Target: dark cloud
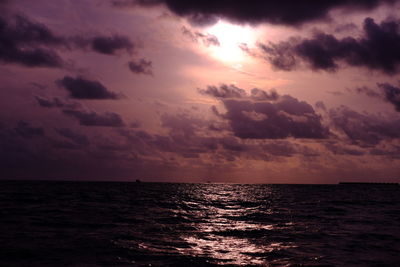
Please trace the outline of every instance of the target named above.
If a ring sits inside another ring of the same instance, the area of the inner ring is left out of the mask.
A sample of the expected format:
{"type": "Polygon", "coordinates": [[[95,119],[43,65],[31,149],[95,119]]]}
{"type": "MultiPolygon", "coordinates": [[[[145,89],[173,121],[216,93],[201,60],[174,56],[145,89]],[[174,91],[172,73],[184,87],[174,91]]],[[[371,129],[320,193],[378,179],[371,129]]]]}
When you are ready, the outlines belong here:
{"type": "Polygon", "coordinates": [[[205,153],[209,156],[216,155],[220,160],[227,161],[235,161],[236,159],[243,158],[260,160],[279,160],[278,157],[289,157],[298,154],[308,157],[319,155],[316,151],[308,147],[296,144],[291,140],[261,139],[250,139],[240,138],[230,134],[226,134],[215,136],[207,136],[208,130],[208,126],[212,121],[207,121],[185,114],[167,115],[165,113],[162,119],[163,126],[169,129],[168,136],[146,137],[147,141],[153,149],[180,154],[184,157],[188,155],[199,157],[201,158],[201,154],[205,153]]]}
{"type": "Polygon", "coordinates": [[[370,149],[369,153],[374,156],[384,156],[388,157],[392,159],[399,159],[400,157],[400,146],[398,146],[394,145],[394,146],[379,148],[374,148],[370,149]]]}
{"type": "Polygon", "coordinates": [[[184,137],[194,136],[196,132],[199,132],[201,128],[206,127],[206,122],[200,119],[194,117],[187,114],[176,114],[178,115],[163,114],[161,117],[162,126],[170,129],[170,134],[176,136],[186,136],[184,137]]]}
{"type": "Polygon", "coordinates": [[[55,177],[59,179],[84,178],[94,175],[97,179],[101,178],[118,177],[127,171],[126,177],[133,173],[136,177],[138,169],[145,168],[152,171],[152,176],[164,172],[158,168],[170,166],[181,168],[186,166],[191,170],[198,167],[209,167],[222,164],[237,165],[236,160],[247,159],[282,161],[284,157],[289,157],[300,154],[306,156],[313,154],[301,146],[295,144],[290,140],[244,140],[231,135],[216,137],[208,136],[206,131],[209,121],[187,114],[164,114],[162,121],[168,133],[163,135],[125,127],[108,131],[107,135],[96,134],[96,138],[89,141],[87,136],[66,128],[56,128],[57,138],[43,136],[42,138],[28,139],[17,136],[14,130],[0,129],[0,159],[3,173],[7,173],[7,177],[32,178],[50,178],[55,177]],[[151,161],[144,160],[151,157],[151,161]]]}
{"type": "Polygon", "coordinates": [[[130,70],[134,73],[138,74],[153,75],[152,68],[152,62],[148,60],[144,59],[141,59],[137,61],[131,61],[128,63],[129,67],[130,70]]]}
{"type": "Polygon", "coordinates": [[[31,21],[27,18],[21,15],[15,15],[12,21],[6,22],[3,18],[1,23],[2,27],[2,33],[7,34],[10,39],[15,42],[19,43],[30,44],[53,45],[57,45],[62,43],[63,39],[53,34],[44,24],[36,23],[31,21]]]}
{"type": "Polygon", "coordinates": [[[257,88],[253,88],[251,91],[251,95],[250,96],[253,100],[262,101],[268,100],[273,101],[278,100],[279,96],[277,92],[273,89],[268,92],[265,91],[257,88]]]}
{"type": "Polygon", "coordinates": [[[274,140],[273,142],[269,142],[261,145],[263,151],[267,152],[271,155],[277,156],[288,157],[293,156],[293,155],[298,153],[296,147],[293,143],[283,140],[274,140]]]}
{"type": "Polygon", "coordinates": [[[130,122],[130,127],[133,128],[139,128],[141,125],[142,124],[138,121],[137,120],[133,121],[131,124],[130,122]]]}
{"type": "Polygon", "coordinates": [[[85,146],[90,144],[90,143],[86,135],[81,134],[73,132],[73,131],[67,128],[57,128],[56,131],[58,134],[74,142],[75,144],[85,146]]]}
{"type": "Polygon", "coordinates": [[[386,101],[390,102],[394,106],[396,110],[400,112],[400,88],[387,83],[382,83],[377,85],[383,90],[384,96],[386,101]]]}
{"type": "Polygon", "coordinates": [[[126,51],[129,55],[133,53],[135,49],[135,45],[128,36],[117,34],[112,35],[108,36],[107,35],[97,34],[98,35],[84,36],[71,36],[65,39],[65,43],[67,47],[71,50],[75,49],[90,50],[94,52],[106,55],[118,55],[122,51],[126,51]]]}
{"type": "Polygon", "coordinates": [[[388,83],[378,83],[377,85],[380,90],[380,91],[375,90],[365,86],[352,89],[355,93],[367,95],[367,96],[375,98],[379,98],[390,103],[395,107],[396,111],[400,111],[400,88],[392,85],[388,83]]]}
{"type": "Polygon", "coordinates": [[[321,1],[317,0],[305,1],[287,0],[277,1],[255,0],[250,3],[244,0],[223,0],[219,1],[207,0],[195,0],[191,1],[181,0],[114,0],[113,3],[118,6],[134,5],[138,5],[150,7],[153,6],[164,5],[175,14],[187,18],[192,24],[205,25],[215,23],[220,17],[238,23],[259,23],[266,22],[275,24],[296,25],[304,23],[309,21],[326,18],[330,9],[343,7],[348,10],[371,9],[383,3],[392,3],[396,0],[341,0],[321,1]]]}
{"type": "MultiPolygon", "coordinates": [[[[129,173],[136,176],[138,171],[145,166],[147,170],[153,170],[152,174],[156,175],[164,172],[159,169],[169,165],[175,168],[201,168],[224,164],[232,166],[239,165],[241,159],[270,160],[283,161],[285,157],[290,157],[303,152],[299,146],[292,143],[292,140],[285,141],[277,140],[244,140],[229,134],[224,136],[214,132],[209,136],[208,126],[211,122],[188,112],[175,114],[164,114],[161,118],[161,123],[165,131],[153,133],[142,130],[125,127],[113,129],[107,129],[107,134],[96,132],[95,138],[89,140],[88,136],[68,128],[54,128],[56,136],[43,136],[39,138],[21,138],[21,135],[17,135],[14,129],[9,130],[0,128],[0,159],[3,173],[7,173],[7,177],[32,178],[42,177],[40,178],[74,179],[78,177],[87,178],[93,175],[97,178],[119,177],[129,165],[129,173]],[[146,165],[147,158],[151,159],[146,165]],[[110,172],[114,168],[114,173],[110,172]]],[[[69,115],[80,120],[81,113],[90,113],[92,112],[75,111],[69,115]]],[[[31,128],[38,128],[31,125],[27,125],[31,128]]],[[[23,130],[25,137],[27,131],[23,130]]]]}
{"type": "Polygon", "coordinates": [[[207,130],[208,122],[199,118],[194,117],[188,114],[163,114],[161,117],[161,125],[168,131],[168,135],[152,134],[142,130],[136,130],[124,128],[118,130],[121,136],[125,137],[130,145],[135,148],[136,153],[140,155],[148,155],[164,157],[162,153],[171,153],[184,158],[198,158],[205,153],[213,153],[218,147],[219,141],[215,138],[204,136],[207,130]]]}
{"type": "Polygon", "coordinates": [[[6,63],[15,63],[30,67],[62,67],[64,63],[60,56],[55,51],[50,49],[49,46],[60,45],[63,40],[55,36],[45,25],[33,22],[22,16],[14,16],[11,21],[6,21],[4,18],[0,17],[0,60],[6,63]]]}
{"type": "Polygon", "coordinates": [[[39,83],[33,82],[29,83],[29,84],[38,89],[39,89],[43,90],[47,88],[47,86],[39,83]]]}
{"type": "Polygon", "coordinates": [[[317,101],[315,104],[315,106],[318,110],[319,109],[323,111],[326,111],[327,109],[325,103],[321,101],[317,101]]]}
{"type": "Polygon", "coordinates": [[[379,98],[383,96],[382,95],[381,93],[376,91],[377,90],[371,89],[372,88],[365,86],[361,86],[363,87],[358,87],[354,89],[354,92],[358,94],[363,94],[367,96],[375,98],[379,98]]]}
{"type": "Polygon", "coordinates": [[[75,109],[81,107],[81,106],[79,103],[75,102],[67,102],[56,97],[52,98],[54,99],[49,99],[45,97],[37,96],[35,96],[35,98],[40,106],[48,108],[54,108],[52,107],[62,108],[75,109]]]}
{"type": "MultiPolygon", "coordinates": [[[[284,41],[276,44],[274,43],[270,43],[267,45],[260,43],[259,46],[262,52],[264,58],[271,63],[274,68],[281,70],[289,71],[295,68],[296,64],[297,64],[293,46],[298,41],[294,38],[292,38],[288,41],[284,41]]],[[[248,49],[244,50],[244,51],[253,56],[259,56],[253,52],[247,48],[248,49]]],[[[242,49],[243,51],[243,46],[242,49]]]]}
{"type": "Polygon", "coordinates": [[[394,74],[398,72],[400,61],[400,51],[398,48],[400,45],[400,21],[389,19],[378,24],[371,18],[365,18],[363,27],[364,37],[357,39],[353,37],[349,37],[338,39],[333,35],[322,33],[316,33],[312,39],[306,39],[292,38],[287,41],[279,43],[260,44],[259,46],[265,57],[275,68],[288,71],[294,69],[301,60],[308,63],[311,69],[316,70],[334,71],[338,69],[340,61],[350,66],[354,66],[365,67],[372,70],[378,70],[388,74],[394,74]]]}
{"type": "Polygon", "coordinates": [[[70,94],[71,98],[82,99],[117,99],[121,97],[115,93],[110,91],[103,85],[97,81],[88,80],[82,77],[72,78],[74,77],[66,76],[64,78],[57,81],[56,82],[59,86],[65,88],[70,94]]]}
{"type": "Polygon", "coordinates": [[[279,96],[277,92],[273,89],[268,92],[257,88],[253,88],[250,92],[250,94],[246,93],[246,91],[234,85],[229,85],[223,84],[219,86],[209,86],[205,89],[197,89],[200,93],[205,95],[209,95],[213,97],[221,99],[228,98],[250,98],[253,100],[263,101],[264,100],[277,100],[279,96]]]}
{"type": "Polygon", "coordinates": [[[94,37],[91,41],[90,39],[91,48],[95,51],[99,53],[111,55],[113,55],[119,50],[125,50],[129,53],[133,53],[132,52],[134,46],[130,39],[128,37],[119,35],[115,35],[110,37],[108,36],[100,36],[94,37]]]}
{"type": "Polygon", "coordinates": [[[240,142],[237,138],[231,137],[223,137],[218,140],[218,142],[224,149],[229,151],[230,152],[244,152],[249,150],[250,148],[240,142]]]}
{"type": "Polygon", "coordinates": [[[120,115],[112,112],[106,112],[102,114],[99,114],[93,111],[87,111],[73,110],[65,109],[67,110],[63,110],[63,113],[69,116],[73,117],[77,119],[81,125],[88,126],[96,126],[117,127],[121,127],[125,125],[120,115]]]}
{"type": "Polygon", "coordinates": [[[69,50],[78,49],[90,49],[98,53],[110,55],[115,55],[119,50],[124,50],[131,54],[135,45],[128,37],[116,34],[112,36],[108,36],[100,35],[92,37],[73,36],[67,37],[58,36],[43,24],[34,22],[22,15],[15,15],[6,18],[0,16],[0,61],[7,63],[14,63],[30,67],[62,67],[66,65],[55,49],[65,49],[69,50]]]}
{"type": "Polygon", "coordinates": [[[195,42],[200,42],[207,47],[212,46],[220,46],[220,44],[218,38],[214,35],[207,33],[205,34],[198,31],[192,31],[186,27],[182,27],[182,34],[187,37],[191,40],[195,42]]]}
{"type": "Polygon", "coordinates": [[[358,28],[356,24],[352,23],[345,23],[347,24],[342,24],[335,27],[334,32],[337,33],[348,32],[352,32],[358,30],[358,28]]]}
{"type": "Polygon", "coordinates": [[[19,136],[26,138],[31,138],[40,136],[44,136],[44,129],[40,127],[37,127],[31,126],[31,124],[27,122],[23,121],[19,121],[17,125],[14,129],[15,133],[19,136]]]}
{"type": "Polygon", "coordinates": [[[200,134],[205,128],[206,122],[200,119],[189,116],[186,114],[178,114],[174,115],[170,114],[164,114],[161,119],[163,128],[168,129],[168,135],[151,134],[145,131],[122,129],[120,129],[119,133],[126,138],[129,143],[139,155],[157,155],[164,158],[163,153],[170,153],[180,157],[188,159],[193,158],[198,158],[205,153],[214,153],[218,146],[221,142],[217,138],[207,137],[200,134]]]}
{"type": "MultiPolygon", "coordinates": [[[[78,145],[70,138],[63,139],[58,141],[50,137],[43,136],[40,138],[23,138],[19,135],[16,135],[14,129],[0,129],[0,166],[1,178],[6,179],[47,179],[51,180],[58,179],[81,179],[86,180],[92,177],[96,180],[100,179],[109,180],[111,176],[114,179],[128,179],[136,177],[138,170],[155,169],[163,164],[156,160],[147,166],[143,166],[144,161],[137,157],[132,161],[132,151],[118,151],[118,153],[108,150],[107,151],[84,145],[78,145]],[[131,176],[133,172],[135,176],[131,176]]],[[[120,138],[116,134],[112,138],[120,138]]]]}
{"type": "Polygon", "coordinates": [[[240,98],[245,97],[247,96],[246,91],[233,85],[226,85],[224,84],[218,87],[216,86],[209,86],[208,85],[206,89],[198,89],[198,91],[202,94],[209,95],[214,97],[223,99],[224,98],[240,98]]]}
{"type": "Polygon", "coordinates": [[[244,90],[231,85],[223,85],[218,88],[210,86],[205,90],[199,90],[204,94],[211,95],[221,100],[228,112],[220,116],[228,121],[231,128],[235,136],[242,138],[255,139],[276,139],[292,137],[297,138],[314,138],[319,139],[328,137],[328,130],[323,127],[321,123],[321,117],[317,115],[311,105],[303,101],[300,101],[288,95],[278,96],[276,92],[268,93],[259,89],[253,89],[250,95],[247,95],[244,90]]]}
{"type": "Polygon", "coordinates": [[[276,139],[292,137],[297,138],[323,138],[327,137],[327,131],[321,124],[321,119],[314,111],[310,105],[304,102],[300,102],[296,99],[289,96],[283,96],[281,100],[277,103],[259,102],[232,100],[227,100],[223,102],[227,110],[225,117],[229,122],[236,137],[242,138],[265,139],[276,139]]]}
{"type": "Polygon", "coordinates": [[[336,155],[345,155],[358,156],[362,156],[366,154],[366,152],[362,150],[358,147],[355,147],[339,143],[340,142],[327,142],[324,144],[328,151],[329,151],[336,155]]]}
{"type": "Polygon", "coordinates": [[[101,141],[97,140],[97,143],[99,144],[96,145],[98,149],[106,151],[130,151],[132,150],[132,146],[129,144],[120,142],[116,142],[116,141],[109,138],[102,138],[102,140],[101,141]]]}
{"type": "Polygon", "coordinates": [[[378,144],[383,140],[400,138],[400,119],[397,117],[387,117],[380,114],[375,115],[367,113],[360,113],[345,106],[334,109],[329,110],[329,116],[332,121],[332,126],[334,127],[342,133],[354,144],[362,146],[370,146],[378,144]]]}

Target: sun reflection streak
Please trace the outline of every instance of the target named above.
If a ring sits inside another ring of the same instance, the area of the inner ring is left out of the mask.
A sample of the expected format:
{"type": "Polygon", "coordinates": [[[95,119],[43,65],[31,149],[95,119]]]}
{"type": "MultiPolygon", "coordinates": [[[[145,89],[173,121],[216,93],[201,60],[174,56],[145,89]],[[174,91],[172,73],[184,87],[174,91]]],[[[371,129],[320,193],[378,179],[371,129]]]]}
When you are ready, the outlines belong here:
{"type": "MultiPolygon", "coordinates": [[[[196,217],[200,217],[204,219],[202,223],[196,223],[192,226],[197,228],[199,235],[188,235],[183,238],[191,246],[184,248],[179,248],[178,251],[182,254],[186,255],[206,257],[215,260],[217,264],[223,265],[227,264],[242,265],[260,265],[269,266],[265,259],[265,255],[274,251],[295,247],[292,243],[270,242],[263,244],[252,242],[251,238],[242,236],[240,233],[250,233],[267,232],[279,228],[289,227],[270,224],[252,223],[239,219],[242,217],[252,213],[260,208],[255,206],[244,207],[236,203],[242,199],[250,198],[248,196],[244,196],[236,192],[227,190],[221,191],[216,191],[205,192],[201,197],[205,200],[200,210],[196,212],[196,217]]],[[[270,211],[266,210],[267,214],[270,211]]]]}

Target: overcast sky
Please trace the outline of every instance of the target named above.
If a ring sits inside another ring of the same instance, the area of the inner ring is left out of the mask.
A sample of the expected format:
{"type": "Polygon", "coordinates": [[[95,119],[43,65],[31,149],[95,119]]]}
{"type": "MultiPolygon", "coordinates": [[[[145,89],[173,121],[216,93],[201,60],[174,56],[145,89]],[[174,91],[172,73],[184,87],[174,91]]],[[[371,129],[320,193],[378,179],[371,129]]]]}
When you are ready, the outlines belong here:
{"type": "Polygon", "coordinates": [[[270,1],[206,0],[57,0],[0,0],[0,175],[2,179],[142,180],[147,181],[271,183],[333,183],[344,181],[400,182],[400,1],[392,0],[270,1]]]}

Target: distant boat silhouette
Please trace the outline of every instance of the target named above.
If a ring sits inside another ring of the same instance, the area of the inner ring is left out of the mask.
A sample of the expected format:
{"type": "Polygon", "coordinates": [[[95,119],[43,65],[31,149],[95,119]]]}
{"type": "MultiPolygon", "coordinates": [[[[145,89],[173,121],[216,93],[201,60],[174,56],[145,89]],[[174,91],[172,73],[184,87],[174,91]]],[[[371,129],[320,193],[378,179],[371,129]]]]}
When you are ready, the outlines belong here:
{"type": "Polygon", "coordinates": [[[138,179],[137,178],[135,182],[137,183],[141,183],[142,181],[138,179]]]}

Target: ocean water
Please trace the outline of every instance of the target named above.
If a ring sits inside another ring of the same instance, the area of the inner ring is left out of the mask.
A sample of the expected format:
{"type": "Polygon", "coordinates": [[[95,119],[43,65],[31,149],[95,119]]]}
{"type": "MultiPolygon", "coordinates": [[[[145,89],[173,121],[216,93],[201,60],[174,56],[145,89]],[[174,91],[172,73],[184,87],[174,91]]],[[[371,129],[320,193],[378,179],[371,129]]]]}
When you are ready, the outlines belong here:
{"type": "Polygon", "coordinates": [[[271,185],[207,184],[141,183],[61,182],[21,182],[0,182],[0,266],[400,266],[400,186],[366,185],[271,185]]]}

